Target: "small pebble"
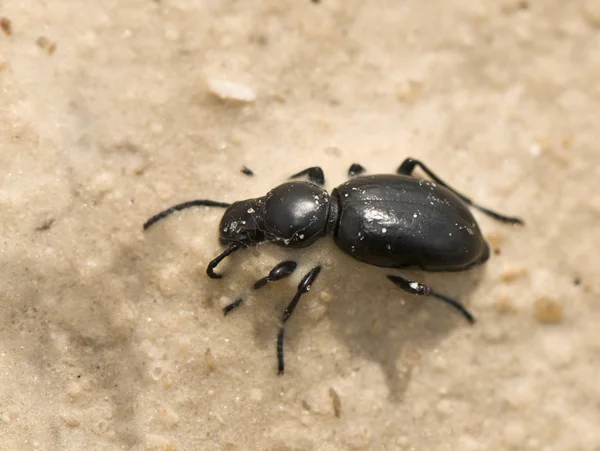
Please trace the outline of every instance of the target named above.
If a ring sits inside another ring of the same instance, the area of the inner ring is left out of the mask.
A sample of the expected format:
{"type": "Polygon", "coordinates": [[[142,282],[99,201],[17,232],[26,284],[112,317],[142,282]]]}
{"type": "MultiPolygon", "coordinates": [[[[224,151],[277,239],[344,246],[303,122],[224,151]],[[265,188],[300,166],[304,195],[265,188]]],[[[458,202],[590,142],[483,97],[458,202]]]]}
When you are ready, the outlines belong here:
{"type": "Polygon", "coordinates": [[[502,0],[500,3],[500,7],[503,13],[508,14],[512,14],[529,8],[528,0],[502,0]]]}
{"type": "Polygon", "coordinates": [[[534,383],[522,381],[516,381],[518,382],[513,382],[508,386],[504,395],[504,399],[507,405],[513,409],[522,411],[527,409],[536,402],[536,392],[534,383]]]}
{"type": "Polygon", "coordinates": [[[340,418],[341,414],[341,400],[337,392],[331,386],[328,391],[332,401],[332,403],[334,414],[336,418],[340,418]]]}
{"type": "Polygon", "coordinates": [[[72,403],[73,402],[78,401],[81,397],[83,393],[83,389],[80,383],[74,383],[69,386],[67,393],[72,403]]]}
{"type": "Polygon", "coordinates": [[[396,445],[404,449],[408,447],[410,443],[410,441],[408,437],[404,435],[403,435],[396,438],[396,445]]]}
{"type": "Polygon", "coordinates": [[[115,189],[116,182],[113,174],[109,172],[102,172],[96,176],[89,182],[88,189],[96,195],[102,195],[110,191],[115,189]]]}
{"type": "Polygon", "coordinates": [[[161,414],[162,412],[161,418],[162,422],[169,428],[173,428],[177,426],[179,422],[179,415],[172,409],[167,407],[162,409],[161,414]]]}
{"type": "Polygon", "coordinates": [[[257,388],[253,388],[251,389],[250,390],[249,397],[252,401],[257,402],[258,402],[262,401],[263,397],[263,393],[261,389],[257,388]]]}
{"type": "Polygon", "coordinates": [[[443,371],[447,369],[448,365],[448,363],[446,359],[440,355],[436,355],[433,360],[432,363],[433,368],[434,368],[439,371],[443,371]]]}
{"type": "Polygon", "coordinates": [[[340,148],[333,146],[331,146],[324,149],[324,153],[331,156],[335,157],[339,157],[342,155],[342,151],[340,148]]]}
{"type": "Polygon", "coordinates": [[[500,326],[493,323],[490,323],[483,327],[483,332],[482,334],[485,340],[491,343],[498,343],[503,341],[506,337],[506,331],[500,326]]]}
{"type": "Polygon", "coordinates": [[[0,17],[0,27],[7,36],[11,36],[12,34],[12,23],[9,18],[4,17],[0,17]]]}
{"type": "Polygon", "coordinates": [[[493,233],[490,233],[485,236],[486,240],[489,244],[493,250],[493,252],[497,255],[501,254],[500,253],[501,247],[504,242],[504,235],[501,234],[496,232],[491,232],[493,233]]]}
{"type": "Polygon", "coordinates": [[[312,321],[317,321],[324,317],[327,312],[327,308],[325,304],[312,300],[309,302],[307,302],[307,314],[312,321]]]}
{"type": "Polygon", "coordinates": [[[319,295],[319,299],[323,302],[329,303],[330,302],[333,300],[333,297],[329,292],[325,291],[321,291],[319,295]]]}
{"type": "Polygon", "coordinates": [[[224,80],[214,79],[208,80],[208,86],[209,92],[222,100],[226,100],[250,103],[254,102],[256,99],[256,94],[252,89],[245,85],[224,80]]]}
{"type": "Polygon", "coordinates": [[[444,399],[437,403],[436,408],[437,413],[445,417],[449,416],[452,414],[453,410],[452,402],[450,400],[444,399]]]}
{"type": "Polygon", "coordinates": [[[503,294],[498,297],[494,303],[494,307],[498,314],[503,315],[507,315],[516,313],[517,311],[516,307],[514,306],[512,297],[507,294],[503,294]]]}
{"type": "Polygon", "coordinates": [[[65,425],[72,428],[79,426],[79,424],[80,424],[78,420],[70,416],[63,415],[63,417],[62,418],[65,425]]]}
{"type": "Polygon", "coordinates": [[[535,142],[529,146],[529,149],[528,149],[531,156],[536,157],[540,156],[542,152],[542,147],[539,143],[535,142]]]}
{"type": "Polygon", "coordinates": [[[403,361],[406,365],[411,366],[411,367],[416,365],[420,362],[421,358],[421,353],[418,347],[408,344],[404,344],[401,349],[401,357],[403,361]]]}
{"type": "Polygon", "coordinates": [[[371,333],[374,335],[379,335],[382,331],[383,329],[381,321],[379,319],[375,318],[372,322],[371,325],[371,333]]]}
{"type": "Polygon", "coordinates": [[[409,80],[404,83],[397,89],[396,94],[396,99],[402,102],[413,101],[419,97],[423,90],[423,85],[420,81],[409,80]]]}
{"type": "Polygon", "coordinates": [[[42,36],[36,40],[36,44],[43,50],[44,50],[50,55],[51,55],[55,52],[56,48],[56,43],[55,43],[51,41],[46,37],[42,36]]]}
{"type": "Polygon", "coordinates": [[[107,434],[110,430],[110,425],[109,421],[102,419],[95,424],[94,428],[93,428],[96,433],[101,434],[107,434]]]}
{"type": "Polygon", "coordinates": [[[165,297],[169,297],[181,292],[181,282],[179,278],[179,269],[174,265],[169,265],[161,269],[158,275],[158,287],[161,292],[165,297]]]}
{"type": "Polygon", "coordinates": [[[216,367],[216,361],[214,355],[210,349],[211,348],[207,348],[204,355],[205,359],[205,364],[209,371],[215,371],[216,367]]]}
{"type": "Polygon", "coordinates": [[[162,378],[164,374],[164,370],[162,366],[159,366],[161,365],[157,363],[152,366],[151,367],[148,371],[150,376],[153,380],[158,381],[162,378]]]}
{"type": "Polygon", "coordinates": [[[561,322],[563,318],[563,313],[561,304],[556,300],[549,297],[542,297],[535,300],[534,305],[534,316],[540,323],[549,324],[556,324],[561,322]]]}
{"type": "Polygon", "coordinates": [[[175,450],[175,448],[171,441],[166,437],[156,434],[147,434],[145,437],[146,450],[159,451],[166,451],[175,450]]]}
{"type": "Polygon", "coordinates": [[[462,451],[480,451],[486,449],[482,444],[473,437],[466,434],[464,434],[459,437],[459,446],[456,448],[462,451]]]}
{"type": "Polygon", "coordinates": [[[521,278],[527,274],[527,270],[524,268],[510,265],[506,265],[503,269],[500,274],[500,278],[503,282],[508,283],[512,282],[520,278],[521,278]]]}
{"type": "Polygon", "coordinates": [[[504,243],[505,237],[503,234],[496,232],[491,232],[485,236],[487,242],[493,247],[501,246],[504,243]]]}
{"type": "Polygon", "coordinates": [[[164,376],[162,380],[163,386],[165,388],[170,388],[174,383],[174,379],[168,374],[164,376]]]}
{"type": "Polygon", "coordinates": [[[546,334],[542,340],[542,347],[545,357],[545,361],[549,362],[554,368],[563,368],[569,366],[573,359],[574,352],[572,343],[561,334],[559,335],[546,334]]]}

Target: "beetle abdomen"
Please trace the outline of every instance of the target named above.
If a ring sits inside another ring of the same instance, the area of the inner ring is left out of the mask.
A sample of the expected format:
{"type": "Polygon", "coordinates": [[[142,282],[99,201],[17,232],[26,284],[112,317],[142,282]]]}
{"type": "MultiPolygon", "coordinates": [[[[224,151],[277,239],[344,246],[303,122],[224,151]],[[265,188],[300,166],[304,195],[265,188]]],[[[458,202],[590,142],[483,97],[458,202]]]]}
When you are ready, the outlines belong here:
{"type": "Polygon", "coordinates": [[[489,256],[489,250],[474,218],[464,203],[450,191],[432,182],[408,176],[398,175],[377,175],[354,178],[334,190],[332,195],[339,203],[340,216],[334,234],[334,239],[338,247],[359,260],[382,267],[416,267],[428,271],[458,271],[485,262],[489,256]]]}

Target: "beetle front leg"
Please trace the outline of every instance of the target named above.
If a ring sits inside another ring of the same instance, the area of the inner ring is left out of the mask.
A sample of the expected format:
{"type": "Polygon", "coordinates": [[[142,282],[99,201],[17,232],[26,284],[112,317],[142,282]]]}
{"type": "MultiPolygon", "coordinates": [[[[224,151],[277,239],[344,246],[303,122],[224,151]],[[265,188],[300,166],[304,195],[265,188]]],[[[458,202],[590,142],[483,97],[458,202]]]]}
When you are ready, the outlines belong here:
{"type": "Polygon", "coordinates": [[[228,256],[235,251],[244,246],[239,243],[233,243],[232,245],[211,261],[208,266],[206,271],[208,276],[211,278],[216,279],[222,278],[222,275],[214,272],[214,270],[222,260],[228,256]]]}
{"type": "MultiPolygon", "coordinates": [[[[254,289],[256,290],[266,285],[271,282],[280,280],[292,274],[298,265],[293,261],[284,261],[273,267],[267,276],[260,279],[254,283],[254,289]]],[[[227,305],[223,309],[224,315],[226,315],[234,309],[240,306],[243,302],[243,298],[239,297],[233,302],[227,305]]]]}
{"type": "Polygon", "coordinates": [[[401,175],[411,175],[415,167],[418,166],[434,181],[440,185],[446,188],[459,197],[462,201],[495,219],[504,222],[515,224],[523,225],[524,221],[517,217],[512,217],[501,214],[479,205],[474,202],[469,198],[458,192],[447,184],[436,175],[422,162],[411,158],[406,158],[397,170],[397,173],[401,175]]]}
{"type": "Polygon", "coordinates": [[[315,281],[321,270],[321,266],[317,266],[312,269],[303,277],[298,286],[297,292],[292,300],[288,305],[284,311],[277,339],[278,374],[281,375],[284,373],[284,342],[285,324],[291,316],[302,295],[310,290],[311,285],[315,281]]]}
{"type": "Polygon", "coordinates": [[[475,319],[471,313],[458,301],[436,292],[428,286],[419,282],[411,281],[400,276],[394,275],[388,275],[387,278],[397,286],[408,293],[420,296],[431,296],[450,305],[456,309],[466,318],[469,323],[474,324],[475,319]]]}

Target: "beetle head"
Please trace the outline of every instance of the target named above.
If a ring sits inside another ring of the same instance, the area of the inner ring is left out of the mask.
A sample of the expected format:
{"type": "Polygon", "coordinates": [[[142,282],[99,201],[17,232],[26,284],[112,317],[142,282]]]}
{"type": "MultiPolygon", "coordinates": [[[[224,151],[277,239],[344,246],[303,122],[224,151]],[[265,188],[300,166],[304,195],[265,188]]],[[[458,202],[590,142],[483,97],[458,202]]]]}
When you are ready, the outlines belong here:
{"type": "Polygon", "coordinates": [[[235,202],[225,211],[220,223],[220,239],[222,243],[232,243],[236,242],[248,245],[252,244],[256,244],[265,240],[263,210],[264,198],[258,198],[235,202]]]}

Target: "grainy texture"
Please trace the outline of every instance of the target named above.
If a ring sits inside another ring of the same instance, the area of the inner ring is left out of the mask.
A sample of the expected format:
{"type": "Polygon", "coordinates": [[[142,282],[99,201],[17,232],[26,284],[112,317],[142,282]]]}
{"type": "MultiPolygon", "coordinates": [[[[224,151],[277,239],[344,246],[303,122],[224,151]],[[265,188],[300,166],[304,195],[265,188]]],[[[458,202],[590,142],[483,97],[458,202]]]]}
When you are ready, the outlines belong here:
{"type": "Polygon", "coordinates": [[[290,0],[231,1],[147,0],[84,2],[3,0],[0,15],[10,20],[12,35],[0,34],[0,299],[0,448],[8,450],[193,450],[524,450],[600,450],[599,325],[600,165],[600,35],[596,2],[586,0],[488,1],[290,0]],[[506,227],[476,213],[483,231],[494,241],[494,256],[484,269],[465,274],[438,275],[408,274],[463,300],[479,319],[471,328],[455,312],[435,301],[408,297],[388,282],[382,269],[365,266],[338,252],[329,239],[297,254],[263,245],[257,252],[238,252],[220,267],[226,277],[209,281],[203,269],[220,250],[217,227],[222,209],[200,208],[175,215],[142,234],[143,221],[166,206],[198,197],[229,201],[260,194],[307,166],[322,165],[330,189],[344,180],[350,163],[361,162],[371,173],[392,172],[407,155],[421,159],[447,181],[482,204],[527,219],[526,228],[506,227]],[[279,318],[302,273],[319,261],[324,271],[288,323],[286,376],[276,377],[275,340],[279,318]],[[217,100],[206,88],[214,78],[250,88],[257,98],[248,104],[217,100]],[[252,293],[251,284],[284,258],[297,258],[300,268],[293,276],[252,293]],[[534,300],[546,298],[561,306],[560,321],[547,325],[535,318],[534,300]],[[220,309],[241,294],[247,301],[224,319],[220,309]],[[35,43],[41,35],[56,47],[53,53],[41,51],[35,43]],[[332,407],[331,386],[344,407],[338,419],[332,407]],[[244,163],[257,172],[248,178],[238,170],[244,163]],[[507,276],[507,268],[522,268],[517,277],[507,276]]]}

